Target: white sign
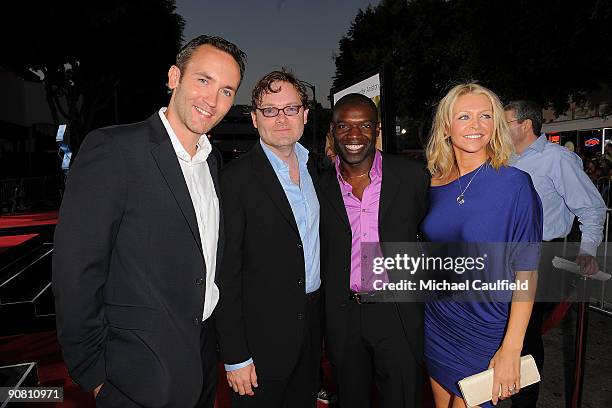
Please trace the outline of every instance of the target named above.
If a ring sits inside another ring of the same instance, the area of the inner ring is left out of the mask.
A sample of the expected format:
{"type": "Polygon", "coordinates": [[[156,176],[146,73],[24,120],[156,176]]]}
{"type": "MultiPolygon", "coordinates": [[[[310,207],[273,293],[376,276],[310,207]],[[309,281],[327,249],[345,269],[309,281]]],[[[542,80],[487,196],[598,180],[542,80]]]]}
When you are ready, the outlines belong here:
{"type": "Polygon", "coordinates": [[[350,93],[359,93],[364,95],[372,99],[376,102],[379,100],[381,91],[380,88],[380,76],[378,73],[370,77],[353,85],[338,92],[333,95],[333,105],[343,96],[350,93]]]}

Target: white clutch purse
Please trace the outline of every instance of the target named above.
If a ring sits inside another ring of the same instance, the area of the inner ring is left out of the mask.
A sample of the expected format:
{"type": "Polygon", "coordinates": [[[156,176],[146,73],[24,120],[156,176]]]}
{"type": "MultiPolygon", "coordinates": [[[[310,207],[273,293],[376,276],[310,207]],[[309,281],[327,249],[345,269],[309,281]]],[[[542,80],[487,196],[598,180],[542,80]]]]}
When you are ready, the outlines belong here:
{"type": "MultiPolygon", "coordinates": [[[[493,376],[493,368],[465,378],[459,381],[458,384],[464,399],[468,407],[474,407],[488,401],[492,400],[493,376]]],[[[531,355],[521,356],[520,369],[520,386],[522,388],[540,381],[540,375],[534,359],[531,355]]]]}

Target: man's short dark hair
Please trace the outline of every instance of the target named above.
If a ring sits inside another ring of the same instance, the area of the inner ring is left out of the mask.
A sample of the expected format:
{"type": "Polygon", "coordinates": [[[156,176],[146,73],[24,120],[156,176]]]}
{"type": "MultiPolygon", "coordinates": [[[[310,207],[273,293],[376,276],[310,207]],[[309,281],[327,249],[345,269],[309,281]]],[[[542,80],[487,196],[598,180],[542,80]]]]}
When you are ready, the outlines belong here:
{"type": "Polygon", "coordinates": [[[519,100],[515,101],[512,101],[506,105],[503,110],[508,111],[512,110],[515,111],[516,119],[520,123],[527,119],[531,119],[533,131],[536,136],[540,136],[542,127],[543,120],[542,109],[538,104],[532,101],[524,100],[519,100]]]}
{"type": "Polygon", "coordinates": [[[181,72],[184,72],[185,68],[195,51],[201,46],[206,45],[210,45],[232,56],[240,68],[240,76],[242,81],[244,75],[246,59],[246,54],[234,44],[220,37],[204,35],[201,35],[191,40],[181,48],[176,56],[175,64],[181,72]]]}
{"type": "Polygon", "coordinates": [[[342,96],[336,103],[333,107],[332,121],[335,121],[335,116],[338,111],[344,107],[348,105],[355,106],[362,106],[366,107],[370,110],[376,121],[378,121],[378,111],[376,105],[372,99],[362,94],[358,93],[349,93],[349,94],[342,96]]]}
{"type": "Polygon", "coordinates": [[[277,82],[286,82],[292,84],[299,95],[302,106],[306,109],[308,108],[308,97],[305,86],[290,72],[289,72],[284,69],[279,71],[273,71],[267,74],[256,83],[252,93],[251,107],[254,112],[261,102],[265,93],[277,93],[280,91],[280,87],[272,88],[272,85],[277,82]]]}

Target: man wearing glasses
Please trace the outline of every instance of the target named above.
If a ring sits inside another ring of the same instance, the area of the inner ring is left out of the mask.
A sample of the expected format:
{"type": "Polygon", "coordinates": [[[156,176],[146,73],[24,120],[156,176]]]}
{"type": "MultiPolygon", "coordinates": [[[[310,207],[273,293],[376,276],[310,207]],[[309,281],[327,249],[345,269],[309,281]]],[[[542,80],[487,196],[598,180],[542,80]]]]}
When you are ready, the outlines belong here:
{"type": "Polygon", "coordinates": [[[230,238],[225,246],[223,262],[217,283],[221,292],[216,318],[222,360],[225,364],[229,386],[235,391],[232,395],[232,407],[311,407],[315,405],[321,341],[319,292],[320,280],[319,204],[315,187],[315,168],[307,150],[298,143],[307,121],[307,96],[303,85],[290,72],[274,71],[261,78],[252,92],[252,120],[260,135],[260,142],[249,152],[229,165],[222,174],[221,194],[225,215],[225,234],[230,238]]]}
{"type": "MultiPolygon", "coordinates": [[[[545,134],[540,135],[543,121],[541,107],[534,102],[522,100],[510,102],[504,109],[516,153],[512,160],[511,165],[529,173],[542,202],[544,221],[543,240],[549,242],[561,242],[571,231],[574,219],[577,215],[580,225],[581,235],[580,252],[576,260],[584,274],[592,275],[599,270],[595,257],[597,249],[603,237],[603,227],[606,215],[606,206],[598,191],[583,170],[580,158],[572,152],[558,145],[548,142],[545,134]]],[[[535,302],[531,318],[525,336],[523,348],[521,355],[532,354],[541,372],[544,359],[544,352],[541,331],[543,316],[550,303],[535,302]]],[[[547,278],[547,272],[551,270],[551,261],[555,251],[555,246],[545,246],[540,262],[538,290],[556,288],[562,278],[560,273],[555,273],[553,282],[547,278]]],[[[535,384],[523,389],[512,398],[514,408],[535,407],[539,392],[539,385],[535,384]]]]}

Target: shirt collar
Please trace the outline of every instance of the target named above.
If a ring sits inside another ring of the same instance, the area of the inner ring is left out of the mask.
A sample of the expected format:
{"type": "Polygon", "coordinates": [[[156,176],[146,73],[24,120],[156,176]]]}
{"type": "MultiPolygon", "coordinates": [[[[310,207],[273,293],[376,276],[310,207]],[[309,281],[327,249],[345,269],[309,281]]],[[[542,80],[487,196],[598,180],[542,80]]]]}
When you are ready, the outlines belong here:
{"type": "Polygon", "coordinates": [[[533,150],[541,154],[544,150],[548,141],[545,133],[542,133],[525,151],[529,150],[533,150]]]}
{"type": "Polygon", "coordinates": [[[161,120],[168,134],[176,154],[181,159],[188,162],[192,162],[196,163],[206,161],[212,150],[212,146],[206,134],[201,135],[196,145],[196,153],[192,158],[182,145],[167,119],[165,113],[167,109],[166,107],[162,107],[158,112],[161,120]]]}
{"type": "MultiPolygon", "coordinates": [[[[370,178],[371,179],[382,177],[382,156],[380,151],[376,148],[372,166],[369,172],[370,178]]],[[[335,161],[335,165],[337,177],[340,182],[346,183],[341,174],[340,169],[340,160],[339,155],[336,155],[335,161]]]]}
{"type": "MultiPolygon", "coordinates": [[[[275,171],[288,171],[288,165],[273,152],[260,138],[260,144],[263,150],[272,166],[275,171]]],[[[305,166],[308,160],[309,151],[298,142],[296,142],[294,146],[294,151],[297,157],[299,167],[305,166]]]]}

